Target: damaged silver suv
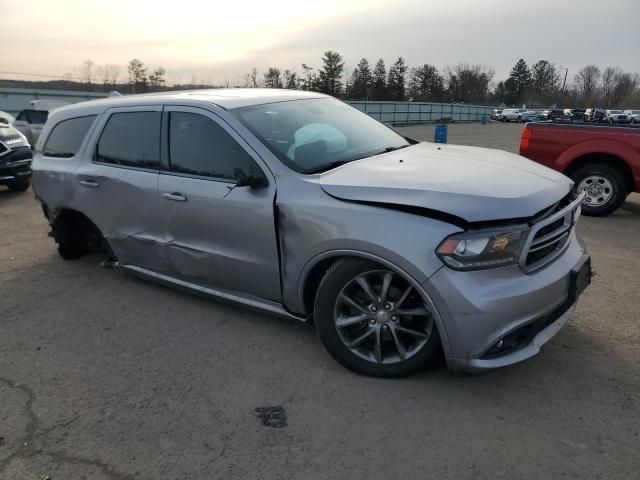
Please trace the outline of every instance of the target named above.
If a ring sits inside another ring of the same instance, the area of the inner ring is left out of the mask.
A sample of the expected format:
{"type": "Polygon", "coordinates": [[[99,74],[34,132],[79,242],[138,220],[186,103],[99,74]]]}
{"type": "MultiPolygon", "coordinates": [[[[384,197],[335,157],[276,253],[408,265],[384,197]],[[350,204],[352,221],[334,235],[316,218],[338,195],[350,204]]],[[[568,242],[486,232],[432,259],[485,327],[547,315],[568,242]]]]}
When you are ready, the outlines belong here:
{"type": "Polygon", "coordinates": [[[299,320],[313,319],[322,342],[334,359],[357,372],[380,377],[412,374],[431,362],[441,346],[451,372],[472,371],[509,365],[532,356],[568,321],[580,294],[590,281],[590,261],[575,231],[582,198],[573,198],[569,178],[514,154],[488,149],[414,142],[350,106],[322,94],[264,89],[183,92],[112,98],[61,108],[52,113],[38,141],[33,166],[33,189],[44,209],[62,258],[75,259],[88,252],[104,249],[117,267],[152,280],[299,320]]]}

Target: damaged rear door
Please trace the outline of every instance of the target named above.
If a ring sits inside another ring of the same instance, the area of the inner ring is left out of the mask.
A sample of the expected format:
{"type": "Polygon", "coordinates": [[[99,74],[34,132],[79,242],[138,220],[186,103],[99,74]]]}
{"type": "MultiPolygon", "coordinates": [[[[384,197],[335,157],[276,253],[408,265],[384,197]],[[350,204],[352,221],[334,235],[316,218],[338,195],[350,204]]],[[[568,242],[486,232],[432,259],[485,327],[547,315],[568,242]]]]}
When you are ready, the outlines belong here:
{"type": "Polygon", "coordinates": [[[108,110],[104,115],[92,141],[94,147],[90,158],[84,159],[76,172],[76,193],[85,214],[98,226],[121,263],[135,265],[157,271],[165,270],[165,261],[160,255],[159,240],[162,235],[160,209],[157,193],[158,172],[160,167],[160,133],[162,110],[161,106],[121,107],[108,110]]]}
{"type": "Polygon", "coordinates": [[[201,108],[168,106],[164,109],[163,134],[164,168],[159,177],[158,196],[161,200],[165,233],[163,248],[171,275],[192,283],[255,296],[279,302],[281,298],[278,255],[273,206],[276,190],[274,179],[261,161],[241,137],[213,113],[201,108]],[[238,180],[248,176],[264,178],[265,184],[257,188],[237,185],[238,180]]]}

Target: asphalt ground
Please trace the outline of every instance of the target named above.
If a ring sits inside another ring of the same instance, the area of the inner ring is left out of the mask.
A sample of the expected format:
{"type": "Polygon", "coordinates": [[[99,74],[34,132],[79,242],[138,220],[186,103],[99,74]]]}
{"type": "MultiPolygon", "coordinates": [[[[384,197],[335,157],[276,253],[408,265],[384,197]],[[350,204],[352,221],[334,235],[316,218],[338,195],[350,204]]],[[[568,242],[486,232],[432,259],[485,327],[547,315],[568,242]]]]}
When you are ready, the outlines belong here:
{"type": "MultiPolygon", "coordinates": [[[[639,479],[640,472],[640,196],[632,195],[622,209],[607,218],[581,218],[578,230],[589,246],[597,276],[582,297],[570,323],[534,358],[519,365],[471,377],[450,377],[442,362],[411,378],[390,380],[362,377],[344,369],[330,358],[309,325],[270,317],[165,288],[99,266],[100,255],[66,263],[58,255],[41,212],[30,191],[16,194],[0,187],[0,480],[141,479],[519,479],[639,479]],[[264,427],[253,409],[265,406],[283,406],[287,419],[283,428],[264,427]]],[[[521,125],[450,125],[448,141],[516,151],[521,125]]],[[[419,139],[433,139],[433,127],[417,126],[401,130],[419,139]]]]}

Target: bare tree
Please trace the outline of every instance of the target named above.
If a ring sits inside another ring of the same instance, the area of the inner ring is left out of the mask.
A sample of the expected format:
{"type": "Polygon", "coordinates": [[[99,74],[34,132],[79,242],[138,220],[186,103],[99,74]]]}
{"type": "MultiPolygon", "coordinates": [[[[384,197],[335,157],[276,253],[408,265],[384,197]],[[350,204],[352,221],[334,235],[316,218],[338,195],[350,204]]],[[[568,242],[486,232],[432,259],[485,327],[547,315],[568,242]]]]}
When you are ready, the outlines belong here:
{"type": "Polygon", "coordinates": [[[597,96],[598,84],[601,74],[599,67],[595,65],[587,65],[577,72],[574,79],[575,88],[583,106],[588,106],[596,100],[597,96]]]}
{"type": "Polygon", "coordinates": [[[106,65],[96,66],[95,69],[95,77],[101,80],[103,86],[108,87],[114,87],[117,83],[118,78],[120,70],[118,66],[114,64],[104,64],[106,65]]]}
{"type": "Polygon", "coordinates": [[[76,77],[86,84],[90,87],[92,86],[95,74],[95,63],[91,60],[85,60],[80,66],[75,69],[76,77]]]}

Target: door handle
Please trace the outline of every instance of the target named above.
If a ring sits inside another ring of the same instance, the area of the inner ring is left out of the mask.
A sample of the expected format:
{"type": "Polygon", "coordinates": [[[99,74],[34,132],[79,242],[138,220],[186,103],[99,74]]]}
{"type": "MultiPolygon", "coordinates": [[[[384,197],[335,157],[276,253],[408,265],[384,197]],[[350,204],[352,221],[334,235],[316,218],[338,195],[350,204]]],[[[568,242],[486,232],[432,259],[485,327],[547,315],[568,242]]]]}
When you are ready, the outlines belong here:
{"type": "Polygon", "coordinates": [[[96,181],[92,179],[89,179],[85,180],[80,180],[79,183],[84,186],[94,188],[96,188],[100,186],[100,184],[96,181]]]}
{"type": "Polygon", "coordinates": [[[187,197],[178,192],[174,192],[172,193],[163,193],[162,196],[166,199],[168,200],[182,202],[187,201],[187,197]]]}

